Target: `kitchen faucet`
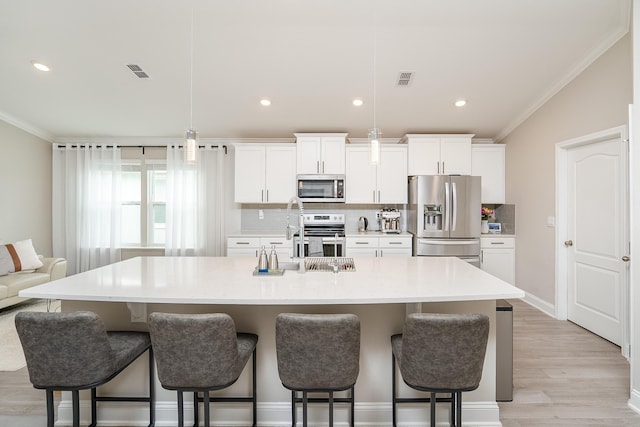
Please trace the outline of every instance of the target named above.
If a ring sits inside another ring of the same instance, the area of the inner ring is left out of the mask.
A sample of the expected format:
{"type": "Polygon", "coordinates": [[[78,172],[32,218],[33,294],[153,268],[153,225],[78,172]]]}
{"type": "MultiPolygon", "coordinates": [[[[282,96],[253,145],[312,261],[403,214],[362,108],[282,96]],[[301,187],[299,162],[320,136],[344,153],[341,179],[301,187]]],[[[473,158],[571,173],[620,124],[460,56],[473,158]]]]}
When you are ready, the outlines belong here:
{"type": "Polygon", "coordinates": [[[299,258],[304,258],[304,210],[303,203],[298,196],[294,196],[288,201],[287,212],[286,240],[293,240],[293,257],[297,256],[299,258]],[[295,201],[298,207],[298,225],[297,227],[291,224],[290,219],[292,206],[295,201]],[[298,249],[296,253],[296,244],[295,239],[292,239],[293,235],[297,230],[299,232],[298,249]]]}

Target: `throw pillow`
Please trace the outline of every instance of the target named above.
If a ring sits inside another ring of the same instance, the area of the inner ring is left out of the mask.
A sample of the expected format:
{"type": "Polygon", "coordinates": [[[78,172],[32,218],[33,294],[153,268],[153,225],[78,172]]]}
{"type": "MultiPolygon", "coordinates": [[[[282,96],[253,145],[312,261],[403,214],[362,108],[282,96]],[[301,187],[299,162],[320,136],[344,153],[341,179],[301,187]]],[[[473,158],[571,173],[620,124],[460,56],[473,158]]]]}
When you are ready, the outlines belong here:
{"type": "Polygon", "coordinates": [[[33,270],[41,267],[43,264],[34,250],[31,238],[23,241],[18,241],[12,244],[0,245],[0,275],[28,270],[33,270]]]}

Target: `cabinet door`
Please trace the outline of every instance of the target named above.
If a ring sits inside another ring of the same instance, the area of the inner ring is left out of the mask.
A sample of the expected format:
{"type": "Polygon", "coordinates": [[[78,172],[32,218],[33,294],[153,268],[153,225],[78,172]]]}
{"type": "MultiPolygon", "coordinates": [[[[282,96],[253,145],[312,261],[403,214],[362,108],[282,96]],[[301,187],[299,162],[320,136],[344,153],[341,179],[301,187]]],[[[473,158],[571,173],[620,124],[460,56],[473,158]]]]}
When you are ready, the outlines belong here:
{"type": "Polygon", "coordinates": [[[379,252],[381,257],[411,257],[412,255],[412,249],[410,248],[380,248],[379,252]]]}
{"type": "Polygon", "coordinates": [[[505,146],[502,144],[472,144],[472,175],[482,177],[481,188],[481,200],[483,204],[505,204],[505,146]]]}
{"type": "Polygon", "coordinates": [[[287,203],[296,193],[296,147],[291,144],[291,147],[287,146],[266,147],[265,161],[266,165],[265,176],[265,195],[264,202],[271,203],[287,203]]]}
{"type": "Polygon", "coordinates": [[[378,257],[378,237],[347,237],[345,242],[346,250],[346,256],[353,257],[378,257]]]}
{"type": "Polygon", "coordinates": [[[297,151],[296,160],[296,166],[297,174],[316,174],[320,173],[320,167],[321,137],[298,137],[296,140],[297,151]]]}
{"type": "Polygon", "coordinates": [[[263,203],[265,200],[265,148],[263,145],[248,145],[244,146],[235,146],[235,153],[234,190],[234,201],[237,203],[263,203]]]}
{"type": "Polygon", "coordinates": [[[425,137],[421,138],[412,139],[408,141],[408,175],[435,175],[441,173],[439,169],[440,165],[440,137],[425,137]]]}
{"type": "Polygon", "coordinates": [[[369,150],[368,146],[355,146],[346,148],[346,174],[345,183],[346,203],[358,203],[365,204],[375,203],[377,199],[377,186],[376,182],[377,174],[377,168],[370,164],[369,150]]]}
{"type": "Polygon", "coordinates": [[[378,166],[377,177],[377,183],[379,194],[377,203],[383,203],[406,204],[408,199],[407,148],[404,146],[382,146],[380,162],[378,166]]]}
{"type": "Polygon", "coordinates": [[[345,137],[322,137],[320,151],[321,149],[321,154],[320,173],[327,174],[345,174],[345,137]]]}
{"type": "Polygon", "coordinates": [[[482,249],[482,253],[481,268],[491,274],[515,286],[515,251],[512,249],[482,249]]]}
{"type": "Polygon", "coordinates": [[[441,157],[440,155],[441,164],[440,173],[446,175],[454,174],[467,175],[471,174],[471,137],[448,137],[441,140],[441,157]]]}

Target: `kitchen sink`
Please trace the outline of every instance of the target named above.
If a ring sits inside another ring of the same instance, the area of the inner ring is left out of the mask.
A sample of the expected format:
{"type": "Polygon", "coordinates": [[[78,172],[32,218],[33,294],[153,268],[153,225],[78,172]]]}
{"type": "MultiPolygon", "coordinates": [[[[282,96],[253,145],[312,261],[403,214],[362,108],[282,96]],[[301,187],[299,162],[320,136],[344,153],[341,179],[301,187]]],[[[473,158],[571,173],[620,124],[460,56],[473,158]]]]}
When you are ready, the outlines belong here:
{"type": "Polygon", "coordinates": [[[278,265],[279,269],[282,270],[299,270],[299,262],[280,262],[278,265]]]}

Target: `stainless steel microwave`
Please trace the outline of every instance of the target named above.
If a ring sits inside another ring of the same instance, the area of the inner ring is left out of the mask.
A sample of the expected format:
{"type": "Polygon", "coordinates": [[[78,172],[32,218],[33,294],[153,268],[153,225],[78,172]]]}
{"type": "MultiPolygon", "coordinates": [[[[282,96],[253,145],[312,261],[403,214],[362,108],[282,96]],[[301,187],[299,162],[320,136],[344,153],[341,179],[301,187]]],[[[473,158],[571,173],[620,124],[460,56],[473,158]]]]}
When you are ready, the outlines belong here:
{"type": "Polygon", "coordinates": [[[345,202],[345,175],[308,174],[303,175],[297,175],[297,196],[304,202],[345,202]]]}

